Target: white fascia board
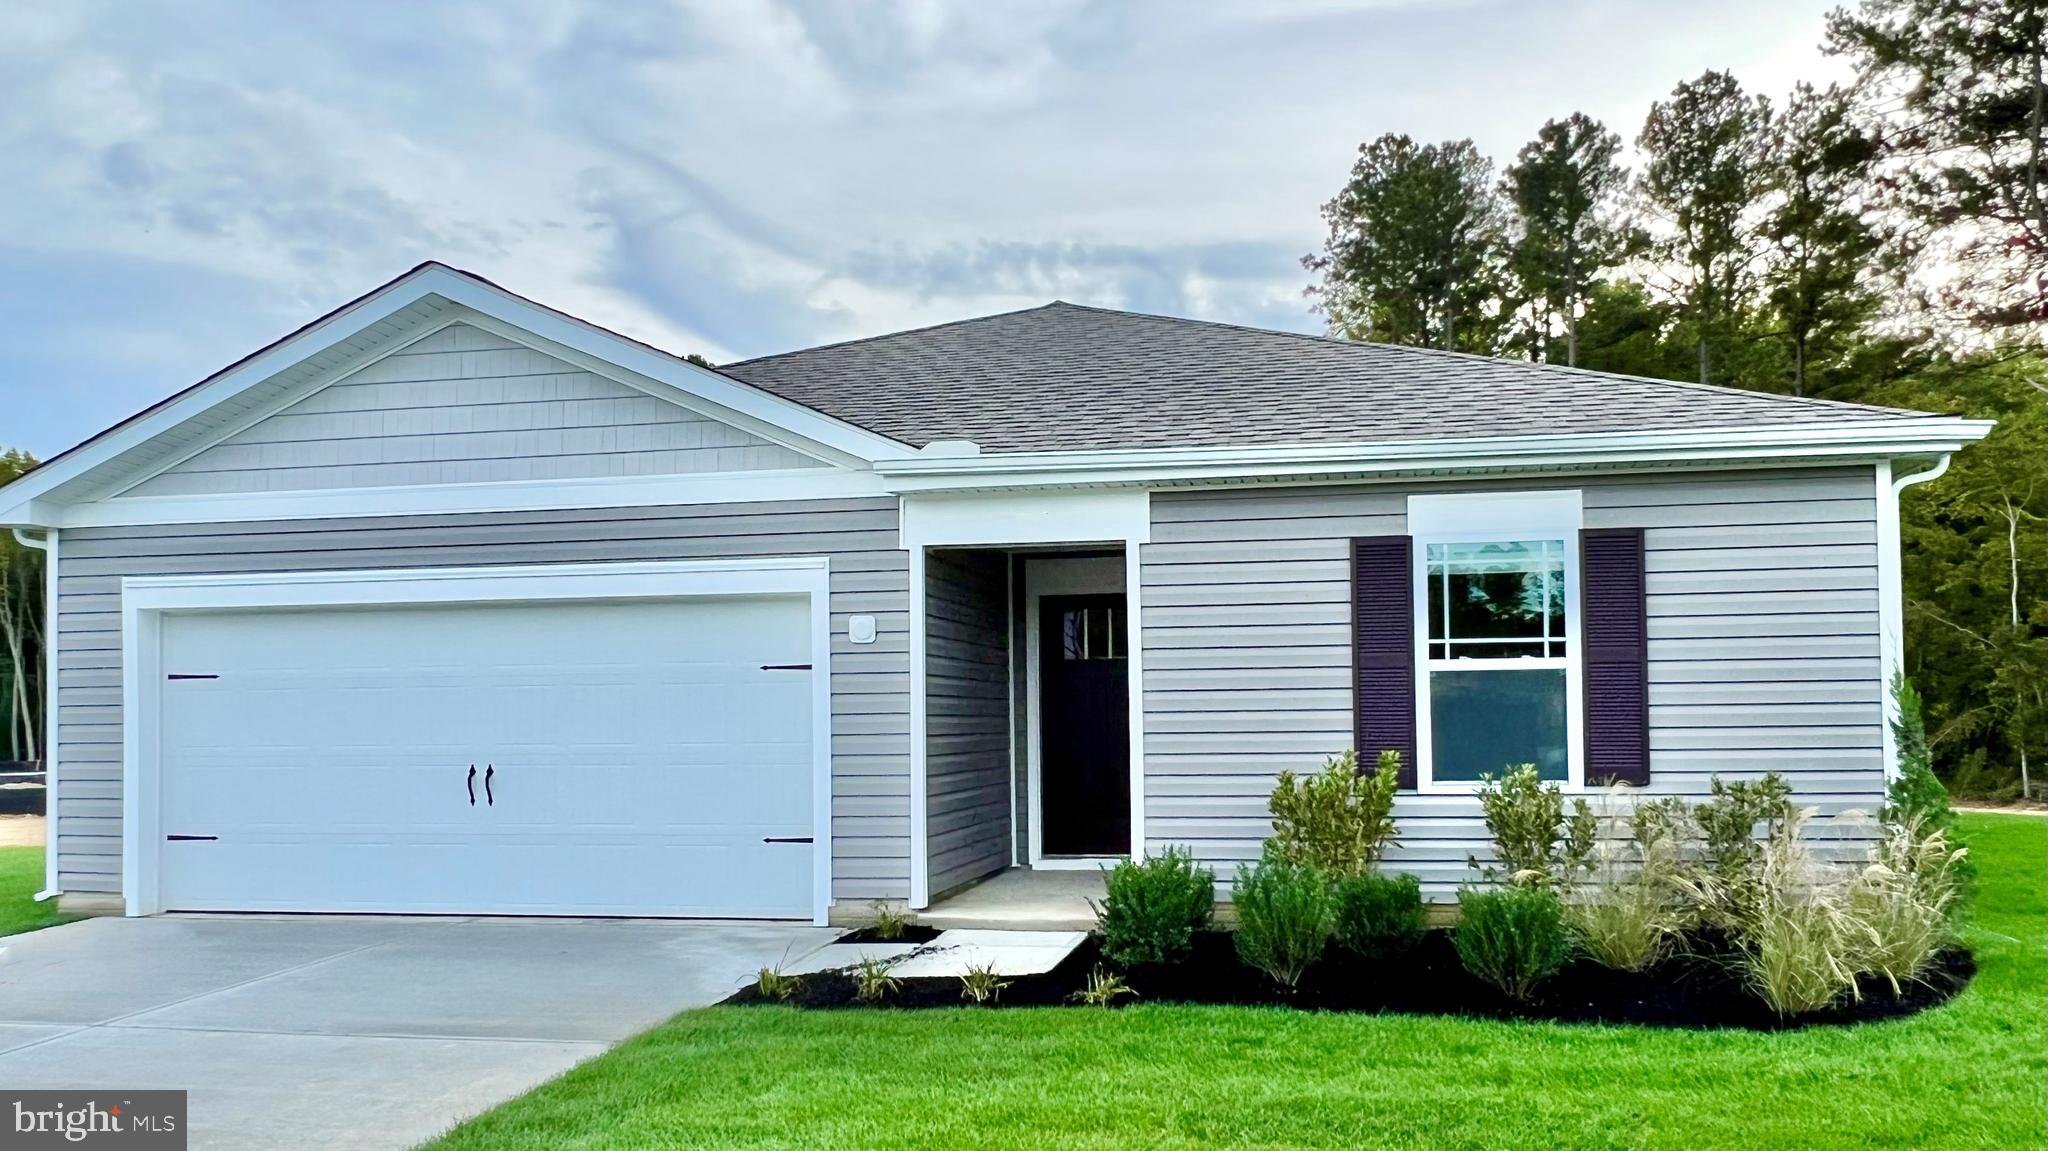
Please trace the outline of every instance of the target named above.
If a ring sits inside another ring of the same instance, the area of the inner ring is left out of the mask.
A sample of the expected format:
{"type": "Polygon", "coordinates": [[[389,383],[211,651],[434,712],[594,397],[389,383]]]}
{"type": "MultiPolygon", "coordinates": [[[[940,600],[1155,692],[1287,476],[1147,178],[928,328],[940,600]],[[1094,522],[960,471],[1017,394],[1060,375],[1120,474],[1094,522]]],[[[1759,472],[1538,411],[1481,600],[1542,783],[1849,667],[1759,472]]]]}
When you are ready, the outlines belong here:
{"type": "Polygon", "coordinates": [[[871,497],[893,494],[875,474],[823,466],[815,468],[670,476],[603,477],[531,481],[502,481],[320,490],[162,496],[130,496],[51,509],[58,526],[76,528],[419,515],[437,515],[871,497]]]}
{"type": "Polygon", "coordinates": [[[1935,455],[1954,451],[1989,434],[1993,421],[1934,417],[1910,420],[1876,420],[1822,427],[1794,426],[1343,444],[1321,444],[1199,449],[1147,449],[999,454],[876,461],[875,470],[903,492],[1075,484],[1110,484],[1426,472],[1446,473],[1701,462],[1761,462],[1935,455]]]}
{"type": "Polygon", "coordinates": [[[745,559],[508,566],[472,568],[420,568],[124,577],[121,582],[124,611],[407,605],[567,599],[571,600],[705,595],[782,594],[813,590],[830,565],[826,557],[770,557],[745,559]]]}
{"type": "Polygon", "coordinates": [[[466,276],[435,267],[434,293],[479,313],[499,319],[541,339],[580,352],[676,388],[702,400],[780,428],[863,461],[913,456],[916,448],[841,421],[820,412],[530,302],[466,276]]]}
{"type": "Polygon", "coordinates": [[[902,547],[913,552],[926,547],[1000,546],[1113,542],[1149,543],[1150,519],[1150,492],[1136,489],[905,495],[901,501],[900,536],[902,547]]]}

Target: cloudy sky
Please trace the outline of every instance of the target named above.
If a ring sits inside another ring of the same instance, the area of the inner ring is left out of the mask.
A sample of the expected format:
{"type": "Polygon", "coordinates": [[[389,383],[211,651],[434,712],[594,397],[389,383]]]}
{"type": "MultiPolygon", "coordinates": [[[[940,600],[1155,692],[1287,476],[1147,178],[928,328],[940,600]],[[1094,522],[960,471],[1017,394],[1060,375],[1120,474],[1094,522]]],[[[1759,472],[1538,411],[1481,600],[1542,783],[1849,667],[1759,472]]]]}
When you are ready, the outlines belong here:
{"type": "Polygon", "coordinates": [[[496,0],[472,5],[33,1],[0,6],[0,440],[47,456],[426,258],[439,259],[660,346],[725,360],[1059,299],[1311,331],[1298,258],[1320,244],[1319,204],[1341,185],[1358,142],[1392,130],[1432,140],[1467,136],[1502,161],[1547,118],[1583,109],[1633,138],[1649,102],[1704,68],[1730,68],[1751,88],[1779,96],[1796,80],[1841,74],[1817,49],[1826,4],[1793,0],[1266,0],[1260,3],[733,0],[641,4],[617,0],[496,0]]]}

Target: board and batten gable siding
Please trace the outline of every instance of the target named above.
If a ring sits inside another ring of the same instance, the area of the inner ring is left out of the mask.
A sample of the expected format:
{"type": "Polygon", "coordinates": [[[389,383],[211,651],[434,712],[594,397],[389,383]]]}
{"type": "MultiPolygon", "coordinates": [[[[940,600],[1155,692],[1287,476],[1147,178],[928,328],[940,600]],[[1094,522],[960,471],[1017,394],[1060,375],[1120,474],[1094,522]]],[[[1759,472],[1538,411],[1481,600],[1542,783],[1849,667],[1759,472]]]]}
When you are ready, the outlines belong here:
{"type": "Polygon", "coordinates": [[[59,870],[65,892],[114,893],[120,889],[123,741],[120,592],[123,576],[674,560],[823,555],[830,561],[834,899],[907,898],[909,877],[908,556],[898,548],[898,509],[893,498],[864,498],[635,508],[65,530],[59,570],[58,667],[59,707],[59,870]],[[876,616],[876,642],[852,645],[846,638],[848,615],[876,616]]]}
{"type": "Polygon", "coordinates": [[[1009,865],[1011,858],[1011,768],[1009,679],[1007,555],[997,551],[930,551],[926,557],[926,731],[927,847],[930,890],[935,897],[1009,865]]]}
{"type": "MultiPolygon", "coordinates": [[[[1783,772],[1803,805],[1873,810],[1884,795],[1875,474],[1866,466],[1770,472],[1700,472],[1494,485],[1500,490],[1557,487],[1583,490],[1586,528],[1645,528],[1651,793],[1703,796],[1711,776],[1783,772]]],[[[1236,862],[1254,859],[1270,829],[1265,802],[1280,770],[1311,771],[1352,741],[1348,550],[1352,537],[1406,533],[1406,496],[1423,491],[1486,490],[1486,484],[1237,488],[1152,495],[1152,543],[1142,546],[1146,839],[1148,851],[1182,843],[1224,873],[1236,862]]],[[[1388,863],[1421,876],[1432,897],[1447,898],[1470,873],[1466,856],[1488,857],[1490,845],[1473,798],[1405,793],[1398,799],[1399,840],[1388,863]]]]}
{"type": "Polygon", "coordinates": [[[826,466],[822,461],[470,325],[456,322],[369,364],[122,493],[131,496],[160,496],[793,469],[826,466]]]}

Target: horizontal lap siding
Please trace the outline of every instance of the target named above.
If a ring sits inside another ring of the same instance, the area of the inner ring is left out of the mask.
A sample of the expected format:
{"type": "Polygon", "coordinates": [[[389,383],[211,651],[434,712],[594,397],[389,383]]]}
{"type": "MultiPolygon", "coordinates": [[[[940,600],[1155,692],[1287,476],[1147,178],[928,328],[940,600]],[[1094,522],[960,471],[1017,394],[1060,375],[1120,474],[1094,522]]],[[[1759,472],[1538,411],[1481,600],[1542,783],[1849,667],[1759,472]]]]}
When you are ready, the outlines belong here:
{"type": "Polygon", "coordinates": [[[58,652],[60,771],[59,865],[66,891],[116,892],[120,884],[122,758],[120,581],[123,576],[823,555],[831,562],[834,894],[839,899],[904,898],[908,892],[908,563],[897,545],[897,510],[893,499],[860,499],[574,511],[66,530],[60,562],[58,652]],[[853,645],[845,640],[847,615],[873,614],[879,630],[875,644],[853,645]]]}
{"type": "Polygon", "coordinates": [[[141,484],[128,494],[145,496],[761,470],[823,466],[821,461],[467,324],[453,324],[379,359],[141,484]]]}
{"type": "MultiPolygon", "coordinates": [[[[1713,774],[1785,773],[1803,801],[1829,810],[1876,805],[1882,793],[1874,474],[1867,467],[1772,473],[1690,474],[1558,482],[1585,491],[1586,526],[1646,528],[1652,791],[1701,796],[1713,774]]],[[[1184,843],[1221,870],[1255,857],[1270,829],[1265,802],[1280,770],[1310,771],[1351,742],[1348,540],[1404,532],[1407,494],[1479,487],[1479,485],[1257,488],[1154,494],[1151,543],[1142,548],[1147,848],[1184,843]]],[[[1388,857],[1443,898],[1470,874],[1465,859],[1489,848],[1473,799],[1407,795],[1399,801],[1401,843],[1388,857]]]]}
{"type": "Polygon", "coordinates": [[[1011,854],[1009,668],[1006,554],[991,552],[931,552],[926,559],[927,617],[927,841],[930,892],[935,896],[1009,865],[1011,854]]]}

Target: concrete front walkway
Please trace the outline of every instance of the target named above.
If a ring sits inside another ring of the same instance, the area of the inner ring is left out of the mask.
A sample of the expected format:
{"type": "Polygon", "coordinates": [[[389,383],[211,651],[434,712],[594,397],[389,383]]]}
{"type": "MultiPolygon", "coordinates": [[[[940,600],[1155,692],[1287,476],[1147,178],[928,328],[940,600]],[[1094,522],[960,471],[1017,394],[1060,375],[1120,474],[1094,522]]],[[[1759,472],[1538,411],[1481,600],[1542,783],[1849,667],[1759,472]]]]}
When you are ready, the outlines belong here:
{"type": "Polygon", "coordinates": [[[192,1148],[300,1148],[403,1149],[524,1091],[677,1012],[721,999],[763,966],[784,963],[832,940],[833,931],[792,925],[651,922],[277,917],[92,919],[0,940],[0,1084],[12,1088],[187,1089],[192,1148]]]}

